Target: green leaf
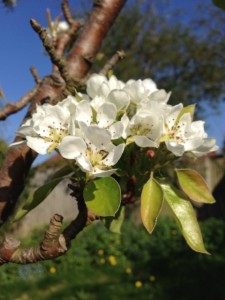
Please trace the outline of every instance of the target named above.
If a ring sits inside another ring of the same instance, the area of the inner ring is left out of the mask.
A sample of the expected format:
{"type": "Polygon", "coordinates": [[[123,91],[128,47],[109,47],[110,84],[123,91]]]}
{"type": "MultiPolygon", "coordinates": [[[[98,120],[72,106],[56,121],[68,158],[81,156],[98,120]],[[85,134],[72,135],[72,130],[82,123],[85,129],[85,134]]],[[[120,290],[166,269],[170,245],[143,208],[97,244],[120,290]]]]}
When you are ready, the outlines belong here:
{"type": "Polygon", "coordinates": [[[52,191],[57,185],[58,183],[64,179],[64,178],[60,177],[62,178],[57,178],[47,183],[36,190],[31,192],[26,201],[21,208],[17,211],[15,216],[14,221],[17,221],[23,217],[30,211],[40,204],[52,191]]]}
{"type": "Polygon", "coordinates": [[[213,0],[214,5],[224,10],[225,10],[225,0],[213,0]]]}
{"type": "Polygon", "coordinates": [[[96,179],[88,183],[85,187],[83,193],[84,199],[88,208],[95,214],[99,216],[114,216],[118,210],[120,206],[121,200],[121,192],[120,187],[117,181],[111,177],[103,177],[105,178],[96,179]]]}
{"type": "Polygon", "coordinates": [[[64,166],[58,170],[56,172],[52,177],[51,179],[54,179],[65,176],[73,172],[73,169],[72,171],[71,166],[67,165],[64,166]]]}
{"type": "Polygon", "coordinates": [[[186,200],[184,195],[182,192],[167,184],[160,184],[164,192],[164,197],[167,204],[168,204],[172,211],[176,221],[177,222],[184,237],[188,245],[195,251],[202,253],[209,254],[205,249],[200,228],[197,220],[195,212],[190,202],[186,200]]]}
{"type": "Polygon", "coordinates": [[[156,224],[158,216],[162,207],[163,201],[163,193],[161,188],[159,184],[155,181],[153,177],[151,175],[151,177],[143,187],[143,188],[141,196],[141,215],[142,221],[145,227],[149,233],[152,233],[156,224]]]}
{"type": "Polygon", "coordinates": [[[192,118],[193,118],[194,114],[195,108],[196,105],[194,104],[190,104],[192,105],[189,105],[183,108],[179,114],[177,118],[176,123],[178,123],[181,117],[186,113],[190,113],[192,118]]]}
{"type": "Polygon", "coordinates": [[[119,210],[117,212],[115,216],[116,217],[105,217],[103,220],[103,222],[107,229],[111,231],[112,232],[117,233],[121,233],[121,227],[123,223],[125,214],[125,207],[123,206],[121,206],[119,210]]]}
{"type": "Polygon", "coordinates": [[[185,192],[188,197],[194,201],[202,203],[215,203],[215,200],[211,194],[207,185],[204,179],[195,170],[189,169],[176,169],[176,173],[178,178],[179,183],[183,191],[185,192]]]}

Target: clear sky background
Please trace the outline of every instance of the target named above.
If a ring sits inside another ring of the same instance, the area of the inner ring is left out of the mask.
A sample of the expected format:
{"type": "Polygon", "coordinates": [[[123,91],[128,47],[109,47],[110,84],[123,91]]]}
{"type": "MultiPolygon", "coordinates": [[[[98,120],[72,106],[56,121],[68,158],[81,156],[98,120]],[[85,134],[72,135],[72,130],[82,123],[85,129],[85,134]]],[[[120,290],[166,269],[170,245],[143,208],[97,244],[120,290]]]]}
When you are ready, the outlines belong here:
{"type": "MultiPolygon", "coordinates": [[[[13,12],[8,11],[0,6],[0,20],[1,36],[0,59],[0,86],[3,90],[8,101],[15,102],[29,90],[34,86],[34,81],[28,69],[32,66],[36,67],[40,76],[48,75],[51,71],[51,66],[49,58],[45,56],[38,36],[32,29],[29,23],[30,18],[37,19],[42,26],[47,26],[46,17],[46,8],[51,9],[52,19],[60,14],[60,0],[41,0],[37,1],[25,0],[21,0],[13,12]]],[[[207,107],[206,111],[208,115],[205,119],[209,136],[216,137],[220,147],[225,136],[225,104],[223,103],[216,112],[207,107]]],[[[25,108],[21,112],[11,116],[4,123],[0,122],[0,132],[1,138],[5,139],[9,143],[13,140],[15,132],[22,120],[26,110],[25,108]]],[[[199,1],[193,0],[172,0],[171,5],[176,8],[184,9],[186,13],[184,21],[188,22],[188,16],[199,13],[195,9],[195,4],[199,1]]],[[[71,0],[70,4],[74,11],[79,1],[71,0]]],[[[209,0],[205,0],[202,2],[212,2],[209,0]]],[[[126,5],[130,5],[128,0],[126,5]]],[[[224,82],[225,85],[225,77],[224,82]]]]}

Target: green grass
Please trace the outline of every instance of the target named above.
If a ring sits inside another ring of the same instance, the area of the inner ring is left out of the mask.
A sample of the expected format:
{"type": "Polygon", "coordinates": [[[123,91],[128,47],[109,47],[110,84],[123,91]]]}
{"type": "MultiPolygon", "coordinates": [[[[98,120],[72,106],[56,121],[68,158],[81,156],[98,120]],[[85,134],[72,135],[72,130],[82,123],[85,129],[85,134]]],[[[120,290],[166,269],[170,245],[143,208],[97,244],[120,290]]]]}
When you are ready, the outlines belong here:
{"type": "MultiPolygon", "coordinates": [[[[109,233],[104,227],[99,224],[94,225],[84,231],[74,242],[70,251],[64,256],[51,261],[29,265],[20,266],[11,264],[3,265],[0,269],[0,300],[29,300],[53,300],[62,299],[97,300],[101,299],[114,300],[120,299],[157,300],[225,300],[225,221],[209,220],[202,225],[203,235],[205,239],[206,248],[213,255],[206,255],[195,253],[188,248],[179,233],[175,224],[169,219],[162,219],[153,234],[150,237],[142,227],[136,227],[130,223],[125,223],[123,233],[120,235],[109,233]]],[[[35,231],[32,240],[26,243],[36,242],[41,237],[41,232],[35,231]]]]}

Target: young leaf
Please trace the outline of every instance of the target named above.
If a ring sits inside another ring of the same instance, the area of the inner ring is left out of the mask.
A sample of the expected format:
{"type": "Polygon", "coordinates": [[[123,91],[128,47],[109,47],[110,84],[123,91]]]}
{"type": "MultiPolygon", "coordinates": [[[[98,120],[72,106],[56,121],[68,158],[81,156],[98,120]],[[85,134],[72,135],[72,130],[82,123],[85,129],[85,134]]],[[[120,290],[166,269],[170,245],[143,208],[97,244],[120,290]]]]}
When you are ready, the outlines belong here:
{"type": "Polygon", "coordinates": [[[158,216],[160,212],[163,202],[163,193],[161,188],[159,184],[155,181],[153,177],[151,175],[151,177],[143,187],[143,188],[141,196],[141,215],[142,221],[145,227],[149,233],[152,233],[156,224],[158,216]]]}
{"type": "Polygon", "coordinates": [[[195,104],[190,104],[192,105],[189,105],[183,108],[179,114],[177,118],[176,122],[179,122],[180,118],[186,113],[190,113],[190,114],[193,119],[195,108],[195,104]]]}
{"type": "Polygon", "coordinates": [[[60,177],[62,178],[57,178],[47,183],[36,190],[31,192],[26,201],[23,205],[16,213],[15,218],[14,216],[14,221],[17,221],[23,217],[30,211],[37,206],[49,195],[59,182],[63,180],[64,178],[60,177]]]}
{"type": "Polygon", "coordinates": [[[120,206],[121,200],[121,192],[120,187],[117,181],[111,177],[102,177],[104,178],[96,179],[87,183],[84,189],[83,193],[84,199],[88,208],[96,215],[105,217],[108,216],[114,216],[118,210],[120,206]]]}
{"type": "Polygon", "coordinates": [[[64,166],[58,170],[56,172],[52,177],[52,179],[54,179],[65,176],[73,172],[73,171],[69,165],[66,165],[64,166]]]}
{"type": "Polygon", "coordinates": [[[167,184],[160,184],[164,192],[164,197],[166,202],[170,207],[184,237],[188,245],[195,251],[202,253],[209,254],[205,249],[200,228],[193,208],[191,204],[185,197],[182,192],[167,184]]]}
{"type": "Polygon", "coordinates": [[[125,210],[124,206],[121,206],[119,210],[117,212],[115,216],[116,217],[105,217],[103,220],[103,222],[106,228],[112,232],[117,233],[121,233],[121,227],[123,223],[125,214],[125,210]]]}
{"type": "Polygon", "coordinates": [[[176,169],[176,172],[180,186],[187,196],[194,201],[202,203],[206,203],[210,204],[215,202],[215,200],[211,194],[207,185],[204,179],[196,171],[189,169],[176,169]]]}

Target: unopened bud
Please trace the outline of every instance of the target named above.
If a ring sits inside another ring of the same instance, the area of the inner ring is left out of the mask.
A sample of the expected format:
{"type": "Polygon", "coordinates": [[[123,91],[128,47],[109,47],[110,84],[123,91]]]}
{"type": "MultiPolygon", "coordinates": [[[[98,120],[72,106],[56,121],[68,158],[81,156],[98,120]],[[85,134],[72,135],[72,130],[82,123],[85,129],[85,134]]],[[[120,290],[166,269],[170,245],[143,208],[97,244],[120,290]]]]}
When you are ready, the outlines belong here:
{"type": "Polygon", "coordinates": [[[149,149],[147,152],[147,156],[150,158],[153,158],[155,156],[155,152],[153,150],[149,149]]]}

